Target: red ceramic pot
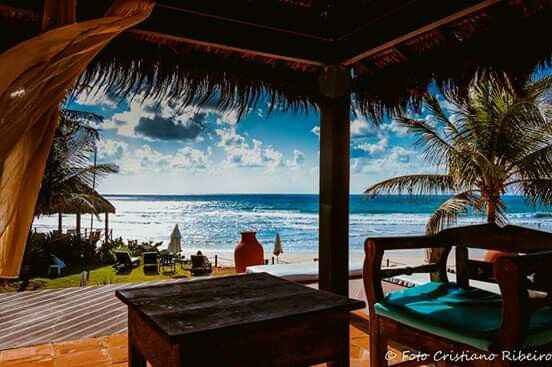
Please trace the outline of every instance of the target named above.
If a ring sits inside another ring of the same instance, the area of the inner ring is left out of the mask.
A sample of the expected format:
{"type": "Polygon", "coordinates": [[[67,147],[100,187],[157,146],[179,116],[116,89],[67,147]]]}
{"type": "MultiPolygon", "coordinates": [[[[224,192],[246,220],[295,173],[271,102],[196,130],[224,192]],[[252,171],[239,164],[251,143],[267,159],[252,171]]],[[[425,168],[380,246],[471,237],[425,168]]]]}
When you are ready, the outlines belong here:
{"type": "Polygon", "coordinates": [[[234,257],[236,272],[241,273],[245,272],[246,267],[256,265],[264,265],[264,251],[261,243],[256,238],[256,232],[242,232],[240,241],[237,244],[234,251],[234,257]]]}
{"type": "Polygon", "coordinates": [[[487,250],[484,257],[484,261],[492,263],[496,262],[497,259],[504,256],[510,256],[513,254],[512,253],[494,250],[487,250]]]}

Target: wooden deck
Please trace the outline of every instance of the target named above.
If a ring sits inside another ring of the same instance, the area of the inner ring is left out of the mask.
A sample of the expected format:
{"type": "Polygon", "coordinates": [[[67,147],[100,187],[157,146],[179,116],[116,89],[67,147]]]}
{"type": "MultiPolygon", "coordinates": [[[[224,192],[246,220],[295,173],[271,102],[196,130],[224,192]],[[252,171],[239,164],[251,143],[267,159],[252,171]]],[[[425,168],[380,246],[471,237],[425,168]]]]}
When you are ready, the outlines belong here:
{"type": "MultiPolygon", "coordinates": [[[[42,290],[0,294],[0,350],[51,343],[57,343],[81,339],[92,338],[127,332],[127,307],[115,297],[115,290],[123,288],[146,286],[171,282],[184,282],[189,280],[183,279],[142,283],[124,284],[116,284],[98,287],[97,286],[42,290]]],[[[361,279],[350,280],[350,297],[364,300],[364,291],[361,279]]],[[[387,283],[385,291],[401,287],[387,283]]]]}
{"type": "Polygon", "coordinates": [[[121,288],[136,287],[171,282],[181,282],[186,280],[166,280],[155,282],[128,284],[117,284],[98,287],[94,286],[78,288],[53,289],[15,293],[0,294],[0,350],[47,343],[58,343],[64,341],[103,336],[126,332],[127,328],[127,307],[114,296],[114,291],[121,288]]]}

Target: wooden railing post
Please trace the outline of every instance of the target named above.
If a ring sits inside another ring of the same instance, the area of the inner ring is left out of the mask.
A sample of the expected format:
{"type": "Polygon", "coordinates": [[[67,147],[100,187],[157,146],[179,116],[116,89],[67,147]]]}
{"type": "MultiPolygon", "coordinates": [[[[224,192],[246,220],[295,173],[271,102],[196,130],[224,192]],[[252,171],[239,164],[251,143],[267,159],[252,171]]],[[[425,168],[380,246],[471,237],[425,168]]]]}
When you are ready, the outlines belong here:
{"type": "Polygon", "coordinates": [[[350,164],[349,160],[350,128],[350,75],[349,70],[338,66],[328,66],[320,80],[320,89],[321,93],[320,104],[320,191],[319,236],[319,289],[327,290],[348,297],[349,252],[349,186],[350,164]]]}

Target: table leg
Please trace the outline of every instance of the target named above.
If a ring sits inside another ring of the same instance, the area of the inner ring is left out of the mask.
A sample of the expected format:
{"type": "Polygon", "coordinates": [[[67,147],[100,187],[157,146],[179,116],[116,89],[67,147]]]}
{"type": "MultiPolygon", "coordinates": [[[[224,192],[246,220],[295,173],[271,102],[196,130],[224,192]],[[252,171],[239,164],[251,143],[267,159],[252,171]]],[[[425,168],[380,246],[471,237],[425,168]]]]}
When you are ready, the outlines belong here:
{"type": "Polygon", "coordinates": [[[142,354],[133,342],[129,340],[129,367],[146,367],[146,360],[142,354]]]}
{"type": "Polygon", "coordinates": [[[350,367],[350,349],[349,326],[349,319],[340,327],[340,329],[337,333],[336,338],[339,343],[343,346],[342,351],[338,354],[333,362],[327,364],[328,367],[350,367]]]}

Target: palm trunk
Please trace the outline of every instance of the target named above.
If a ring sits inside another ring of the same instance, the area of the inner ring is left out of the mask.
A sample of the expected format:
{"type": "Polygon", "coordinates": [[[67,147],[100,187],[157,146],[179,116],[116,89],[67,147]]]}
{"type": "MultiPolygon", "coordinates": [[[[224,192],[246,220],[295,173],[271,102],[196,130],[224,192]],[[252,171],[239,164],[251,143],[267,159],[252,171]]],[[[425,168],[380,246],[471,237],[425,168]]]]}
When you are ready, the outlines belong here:
{"type": "Polygon", "coordinates": [[[489,200],[487,206],[487,222],[490,223],[496,223],[496,201],[492,200],[489,200]]]}

